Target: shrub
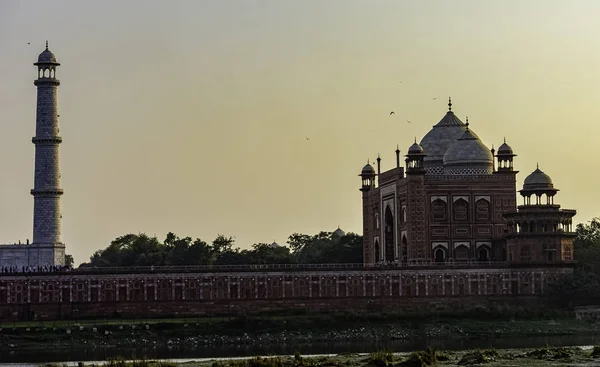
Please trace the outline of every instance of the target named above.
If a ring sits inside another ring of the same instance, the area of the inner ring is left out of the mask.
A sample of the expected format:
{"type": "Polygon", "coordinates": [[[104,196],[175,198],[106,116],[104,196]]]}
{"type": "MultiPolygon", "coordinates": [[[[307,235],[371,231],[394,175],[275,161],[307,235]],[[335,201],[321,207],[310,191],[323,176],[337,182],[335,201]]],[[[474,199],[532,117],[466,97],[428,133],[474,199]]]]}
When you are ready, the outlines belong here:
{"type": "Polygon", "coordinates": [[[391,366],[394,359],[394,355],[390,352],[386,351],[378,351],[371,353],[369,356],[369,363],[377,367],[386,367],[391,366]]]}

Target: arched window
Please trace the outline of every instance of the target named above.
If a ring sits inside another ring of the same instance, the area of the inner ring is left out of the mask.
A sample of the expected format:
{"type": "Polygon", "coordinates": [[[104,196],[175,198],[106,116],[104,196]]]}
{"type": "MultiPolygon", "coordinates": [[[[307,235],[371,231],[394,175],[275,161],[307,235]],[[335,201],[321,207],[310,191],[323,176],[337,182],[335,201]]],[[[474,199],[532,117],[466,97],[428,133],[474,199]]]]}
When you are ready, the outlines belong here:
{"type": "Polygon", "coordinates": [[[490,218],[490,205],[488,201],[484,199],[479,199],[476,203],[476,219],[479,221],[488,221],[490,218]]]}
{"type": "Polygon", "coordinates": [[[431,207],[431,211],[432,221],[437,222],[442,222],[447,220],[447,207],[446,202],[440,199],[437,199],[432,202],[431,207]]]}
{"type": "Polygon", "coordinates": [[[385,261],[394,261],[394,218],[390,206],[386,206],[385,213],[385,219],[384,217],[385,225],[384,231],[385,238],[384,236],[385,246],[385,261]]]}
{"type": "Polygon", "coordinates": [[[379,242],[379,238],[375,240],[374,251],[374,262],[376,262],[380,261],[381,257],[381,251],[379,242]]]}
{"type": "Polygon", "coordinates": [[[489,251],[487,247],[480,247],[478,251],[478,261],[484,261],[482,262],[488,261],[490,260],[489,251]]]}
{"type": "Polygon", "coordinates": [[[407,213],[406,206],[402,206],[402,216],[401,214],[402,221],[404,224],[407,220],[407,213]]]}
{"type": "Polygon", "coordinates": [[[408,259],[408,249],[407,238],[405,234],[403,234],[402,239],[402,261],[405,261],[405,263],[408,259]]]}
{"type": "Polygon", "coordinates": [[[454,257],[456,261],[468,261],[469,257],[469,250],[467,246],[465,245],[460,245],[455,248],[454,253],[454,257]]]}
{"type": "Polygon", "coordinates": [[[441,263],[445,262],[445,261],[446,256],[444,248],[439,247],[435,250],[434,254],[435,262],[437,263],[441,263]]]}
{"type": "Polygon", "coordinates": [[[379,213],[375,213],[375,223],[376,229],[379,229],[380,227],[380,222],[379,213]]]}
{"type": "Polygon", "coordinates": [[[454,208],[454,220],[458,222],[468,222],[469,220],[469,209],[468,202],[462,198],[455,201],[453,206],[454,208]]]}

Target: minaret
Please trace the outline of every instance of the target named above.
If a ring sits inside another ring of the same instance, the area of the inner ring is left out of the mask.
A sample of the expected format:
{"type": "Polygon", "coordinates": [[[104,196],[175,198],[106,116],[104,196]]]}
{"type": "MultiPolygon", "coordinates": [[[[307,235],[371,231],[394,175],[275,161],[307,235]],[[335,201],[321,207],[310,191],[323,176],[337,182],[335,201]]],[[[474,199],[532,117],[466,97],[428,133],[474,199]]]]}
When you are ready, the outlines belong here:
{"type": "Polygon", "coordinates": [[[38,265],[64,265],[64,245],[61,240],[61,225],[60,198],[64,191],[60,187],[59,152],[59,145],[63,140],[58,134],[57,87],[61,84],[55,75],[58,64],[53,53],[49,51],[46,40],[46,49],[39,55],[38,60],[34,65],[38,67],[38,79],[34,81],[37,91],[36,133],[32,140],[35,147],[35,158],[34,189],[30,191],[34,198],[33,239],[32,245],[39,248],[38,265]]]}

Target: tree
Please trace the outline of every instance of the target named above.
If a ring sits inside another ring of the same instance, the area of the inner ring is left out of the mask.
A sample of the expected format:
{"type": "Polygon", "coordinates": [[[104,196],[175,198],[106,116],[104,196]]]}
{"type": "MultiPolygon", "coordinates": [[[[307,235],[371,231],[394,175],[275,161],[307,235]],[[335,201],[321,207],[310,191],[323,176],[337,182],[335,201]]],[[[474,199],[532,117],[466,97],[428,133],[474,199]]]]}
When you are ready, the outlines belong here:
{"type": "Polygon", "coordinates": [[[68,267],[73,267],[74,263],[74,259],[72,255],[68,254],[65,254],[65,266],[68,267]]]}

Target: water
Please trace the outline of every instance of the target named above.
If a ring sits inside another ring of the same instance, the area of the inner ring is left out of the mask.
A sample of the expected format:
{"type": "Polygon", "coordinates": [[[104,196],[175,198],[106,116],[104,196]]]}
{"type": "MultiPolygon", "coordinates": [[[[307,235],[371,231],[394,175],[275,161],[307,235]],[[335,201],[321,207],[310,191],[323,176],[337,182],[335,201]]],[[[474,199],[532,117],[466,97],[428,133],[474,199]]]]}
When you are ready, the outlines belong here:
{"type": "Polygon", "coordinates": [[[0,346],[0,365],[9,363],[26,364],[75,361],[95,361],[118,357],[122,357],[126,359],[196,359],[251,356],[260,355],[292,355],[297,351],[304,355],[315,354],[366,353],[384,349],[396,352],[408,352],[433,347],[440,350],[455,350],[493,348],[499,349],[506,348],[537,348],[549,345],[556,346],[594,345],[600,343],[600,336],[552,336],[550,337],[535,337],[470,339],[400,340],[359,341],[326,343],[294,344],[244,345],[212,347],[203,346],[186,348],[161,346],[152,348],[130,348],[82,347],[84,348],[10,350],[0,346]]]}

